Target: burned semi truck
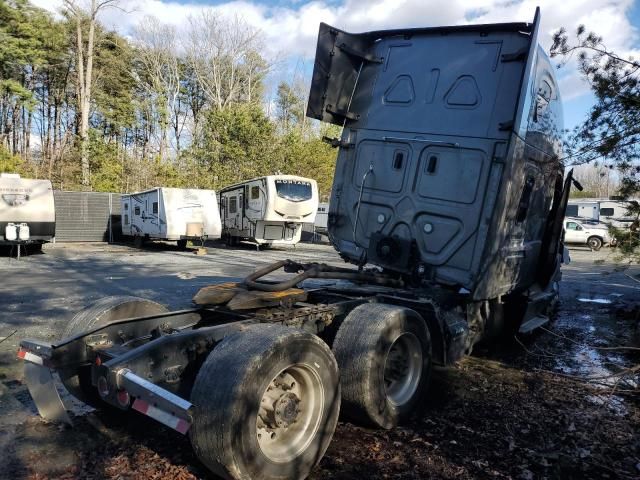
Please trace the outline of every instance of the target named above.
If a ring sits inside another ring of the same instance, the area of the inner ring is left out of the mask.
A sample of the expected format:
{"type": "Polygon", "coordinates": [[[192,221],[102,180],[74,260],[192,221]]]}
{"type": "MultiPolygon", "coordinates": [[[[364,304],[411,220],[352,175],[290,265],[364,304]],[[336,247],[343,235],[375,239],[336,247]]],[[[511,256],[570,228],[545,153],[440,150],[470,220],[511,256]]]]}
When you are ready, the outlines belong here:
{"type": "Polygon", "coordinates": [[[258,270],[242,281],[204,287],[194,297],[195,309],[169,312],[159,303],[133,297],[108,297],[77,314],[57,343],[23,339],[18,356],[24,359],[27,385],[42,416],[54,420],[73,421],[55,388],[54,371],[71,395],[93,406],[140,412],[183,434],[188,434],[198,458],[213,472],[225,478],[284,479],[306,477],[328,448],[340,413],[345,418],[373,427],[392,428],[419,410],[427,393],[432,364],[449,365],[470,352],[476,343],[504,333],[526,332],[549,320],[549,310],[557,296],[563,218],[572,178],[564,179],[560,160],[561,104],[552,66],[538,44],[539,14],[533,22],[394,30],[352,34],[321,24],[307,116],[343,126],[342,137],[328,140],[339,149],[328,224],[331,241],[342,257],[356,266],[343,267],[282,261],[258,270]],[[282,267],[290,276],[265,278],[282,267]]]}

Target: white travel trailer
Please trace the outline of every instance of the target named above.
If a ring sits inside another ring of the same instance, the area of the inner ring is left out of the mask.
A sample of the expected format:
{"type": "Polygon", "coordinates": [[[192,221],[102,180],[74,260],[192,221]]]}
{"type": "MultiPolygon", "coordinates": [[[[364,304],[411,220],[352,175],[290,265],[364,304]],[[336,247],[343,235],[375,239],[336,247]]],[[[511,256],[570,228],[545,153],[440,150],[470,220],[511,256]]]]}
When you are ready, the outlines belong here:
{"type": "Polygon", "coordinates": [[[328,223],[329,203],[319,203],[316,218],[314,223],[314,227],[315,231],[319,233],[326,234],[328,230],[328,223]]]}
{"type": "Polygon", "coordinates": [[[32,244],[39,246],[51,240],[55,234],[55,206],[52,185],[50,180],[25,179],[16,174],[1,173],[0,178],[0,244],[8,245],[17,244],[32,244]]]}
{"type": "Polygon", "coordinates": [[[567,216],[576,217],[597,221],[612,225],[619,228],[627,228],[635,219],[627,213],[629,202],[622,200],[598,199],[577,199],[569,202],[566,213],[567,216]]]}
{"type": "Polygon", "coordinates": [[[222,235],[230,246],[241,240],[248,240],[260,245],[291,245],[300,242],[303,223],[314,223],[318,206],[318,195],[317,182],[312,179],[290,175],[273,175],[257,178],[227,187],[220,191],[223,230],[222,235]]]}
{"type": "Polygon", "coordinates": [[[221,230],[221,224],[216,194],[214,190],[184,189],[159,187],[147,191],[122,195],[122,231],[123,235],[134,237],[134,243],[140,246],[146,240],[150,239],[176,241],[180,248],[185,248],[188,240],[198,240],[215,239],[220,238],[221,230]]]}

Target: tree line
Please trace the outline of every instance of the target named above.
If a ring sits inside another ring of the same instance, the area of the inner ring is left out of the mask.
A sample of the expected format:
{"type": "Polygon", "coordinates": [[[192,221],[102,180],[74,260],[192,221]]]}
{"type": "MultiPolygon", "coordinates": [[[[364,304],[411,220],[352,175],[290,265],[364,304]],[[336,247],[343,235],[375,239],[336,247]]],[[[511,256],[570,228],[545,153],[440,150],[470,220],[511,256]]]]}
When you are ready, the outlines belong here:
{"type": "Polygon", "coordinates": [[[0,0],[0,171],[16,171],[26,176],[50,179],[58,189],[130,192],[157,186],[218,188],[251,177],[279,172],[307,176],[317,179],[322,197],[329,196],[337,152],[321,140],[323,136],[339,136],[339,129],[305,119],[306,93],[302,80],[279,83],[274,101],[265,102],[266,80],[275,63],[266,56],[261,32],[239,18],[221,16],[209,10],[190,18],[186,35],[150,16],[141,21],[128,39],[100,24],[100,15],[107,9],[121,8],[117,0],[92,0],[81,4],[75,0],[65,0],[59,17],[32,5],[26,0],[0,0]]]}
{"type": "Polygon", "coordinates": [[[554,33],[550,56],[560,59],[560,67],[573,59],[577,60],[578,69],[588,83],[595,98],[595,102],[584,121],[567,134],[564,161],[566,165],[581,165],[590,164],[597,170],[606,167],[597,174],[609,182],[610,170],[614,169],[618,179],[616,196],[629,200],[626,213],[636,219],[628,232],[612,231],[619,240],[619,249],[628,261],[640,262],[640,165],[640,62],[632,57],[625,57],[607,48],[604,39],[593,32],[588,32],[581,24],[571,37],[564,28],[554,33]]]}

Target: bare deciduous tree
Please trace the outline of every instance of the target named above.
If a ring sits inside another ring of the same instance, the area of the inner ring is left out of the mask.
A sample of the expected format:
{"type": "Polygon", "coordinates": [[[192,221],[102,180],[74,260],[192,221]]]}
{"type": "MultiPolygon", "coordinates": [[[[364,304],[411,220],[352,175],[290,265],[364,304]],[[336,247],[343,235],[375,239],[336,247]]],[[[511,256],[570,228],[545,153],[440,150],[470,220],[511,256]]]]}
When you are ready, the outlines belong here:
{"type": "Polygon", "coordinates": [[[208,9],[199,16],[189,18],[190,34],[186,42],[187,60],[210,103],[220,110],[234,102],[251,102],[259,99],[261,94],[256,88],[271,67],[262,55],[264,47],[260,31],[247,23],[241,17],[226,18],[208,9]]]}
{"type": "Polygon", "coordinates": [[[612,165],[603,163],[589,163],[574,167],[574,177],[583,185],[585,195],[603,198],[616,194],[619,187],[619,177],[617,172],[612,165]]]}
{"type": "Polygon", "coordinates": [[[178,106],[180,90],[180,62],[175,47],[177,42],[175,28],[161,23],[154,17],[146,17],[140,24],[136,31],[137,48],[137,58],[141,65],[144,78],[135,78],[146,92],[153,105],[157,122],[160,129],[158,154],[162,160],[166,158],[169,140],[169,126],[173,125],[175,140],[179,149],[180,136],[185,119],[180,120],[180,110],[178,106]]]}
{"type": "Polygon", "coordinates": [[[118,0],[91,0],[90,5],[87,9],[82,8],[76,0],[64,0],[64,5],[69,15],[75,20],[76,26],[77,55],[78,97],[78,106],[80,118],[78,129],[81,153],[82,185],[86,188],[90,188],[90,168],[88,156],[88,140],[89,118],[91,103],[91,93],[93,74],[93,63],[96,25],[98,13],[104,8],[117,5],[118,0]],[[88,21],[88,32],[86,42],[86,48],[83,38],[83,24],[88,21]]]}

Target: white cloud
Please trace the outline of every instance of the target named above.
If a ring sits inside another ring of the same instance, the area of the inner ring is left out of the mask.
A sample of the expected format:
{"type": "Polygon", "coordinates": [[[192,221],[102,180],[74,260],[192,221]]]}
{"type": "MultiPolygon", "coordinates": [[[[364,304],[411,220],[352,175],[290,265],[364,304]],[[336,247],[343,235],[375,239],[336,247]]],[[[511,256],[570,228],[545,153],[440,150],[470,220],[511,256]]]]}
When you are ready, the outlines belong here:
{"type": "MultiPolygon", "coordinates": [[[[588,30],[593,30],[605,38],[609,47],[615,50],[631,49],[637,41],[637,30],[630,22],[627,15],[634,0],[612,0],[605,2],[601,0],[528,0],[513,2],[502,0],[448,0],[436,1],[414,0],[345,0],[334,5],[323,1],[300,2],[288,7],[263,5],[258,2],[236,0],[209,6],[199,3],[153,0],[121,0],[120,4],[128,13],[115,9],[107,9],[101,13],[101,22],[125,35],[146,15],[153,15],[163,22],[184,27],[188,17],[208,8],[224,13],[241,15],[250,23],[263,30],[270,44],[276,50],[309,57],[313,56],[318,25],[321,21],[349,31],[364,31],[388,28],[429,26],[454,24],[524,21],[531,21],[537,4],[542,8],[541,40],[545,49],[550,46],[552,32],[563,25],[572,32],[578,24],[585,24],[588,30]]],[[[57,12],[62,4],[62,0],[31,0],[35,5],[57,12]]]]}
{"type": "MultiPolygon", "coordinates": [[[[162,22],[178,26],[178,31],[188,29],[188,17],[197,14],[207,7],[223,13],[242,16],[246,21],[262,30],[271,54],[292,58],[301,57],[313,58],[319,22],[324,22],[348,31],[356,32],[390,28],[498,22],[532,21],[536,6],[541,6],[542,20],[540,31],[540,41],[546,50],[551,46],[551,34],[563,25],[571,33],[580,23],[602,36],[610,50],[626,54],[637,45],[638,32],[627,16],[634,0],[530,0],[515,1],[503,0],[346,0],[331,3],[321,0],[293,2],[288,6],[269,6],[254,1],[234,0],[212,6],[185,2],[153,0],[121,0],[120,4],[128,13],[115,9],[108,9],[101,13],[100,19],[107,27],[112,28],[124,35],[129,35],[137,23],[146,15],[153,15],[162,22]]],[[[587,91],[586,86],[580,81],[574,64],[570,64],[563,75],[562,82],[566,86],[565,95],[573,97],[587,91]]],[[[59,10],[63,0],[31,0],[37,5],[52,11],[59,10]]]]}

